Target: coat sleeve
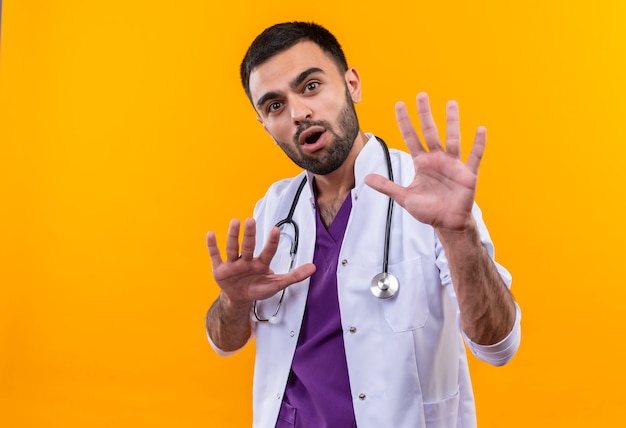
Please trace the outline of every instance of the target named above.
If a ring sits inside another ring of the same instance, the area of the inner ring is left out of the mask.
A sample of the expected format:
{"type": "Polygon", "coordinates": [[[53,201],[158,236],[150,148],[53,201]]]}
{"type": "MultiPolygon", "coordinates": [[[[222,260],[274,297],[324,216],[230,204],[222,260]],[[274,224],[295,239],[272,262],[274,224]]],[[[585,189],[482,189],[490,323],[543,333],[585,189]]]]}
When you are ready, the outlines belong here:
{"type": "MultiPolygon", "coordinates": [[[[452,282],[451,276],[447,259],[441,243],[437,239],[436,255],[442,283],[457,309],[457,322],[466,344],[474,356],[486,362],[495,366],[500,366],[505,364],[513,358],[519,347],[521,340],[521,311],[516,302],[516,316],[514,326],[508,335],[501,341],[495,344],[489,345],[480,345],[470,340],[460,327],[460,312],[456,295],[452,282]]],[[[481,241],[489,256],[492,260],[505,285],[510,289],[512,281],[511,275],[503,266],[496,262],[494,256],[495,252],[493,244],[483,220],[481,212],[475,203],[473,210],[473,214],[477,224],[481,241]]]]}

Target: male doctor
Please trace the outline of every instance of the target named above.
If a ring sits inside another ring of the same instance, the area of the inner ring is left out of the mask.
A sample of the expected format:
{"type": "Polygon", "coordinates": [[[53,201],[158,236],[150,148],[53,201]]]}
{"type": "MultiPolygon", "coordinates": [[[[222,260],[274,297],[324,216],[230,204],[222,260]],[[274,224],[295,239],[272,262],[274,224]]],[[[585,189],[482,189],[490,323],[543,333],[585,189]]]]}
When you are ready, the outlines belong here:
{"type": "Polygon", "coordinates": [[[410,153],[387,149],[382,140],[361,131],[353,105],[361,100],[361,82],[356,68],[348,67],[343,51],[334,36],[316,23],[292,22],[272,26],[259,35],[249,48],[241,66],[241,81],[264,129],[303,172],[295,177],[274,183],[256,206],[253,219],[245,220],[240,244],[240,221],[231,221],[223,259],[214,232],[208,232],[207,241],[215,281],[222,291],[207,313],[206,326],[210,343],[222,356],[235,352],[256,336],[253,427],[369,428],[476,427],[474,401],[463,340],[475,356],[494,365],[503,365],[513,357],[520,343],[520,311],[510,292],[511,275],[494,260],[494,248],[474,200],[478,170],[486,143],[486,129],[479,127],[467,162],[461,161],[458,106],[449,101],[444,146],[432,117],[427,95],[417,95],[417,108],[423,136],[423,144],[409,119],[405,104],[397,103],[396,114],[401,133],[410,153]],[[274,226],[285,217],[291,220],[279,228],[274,226]]]}

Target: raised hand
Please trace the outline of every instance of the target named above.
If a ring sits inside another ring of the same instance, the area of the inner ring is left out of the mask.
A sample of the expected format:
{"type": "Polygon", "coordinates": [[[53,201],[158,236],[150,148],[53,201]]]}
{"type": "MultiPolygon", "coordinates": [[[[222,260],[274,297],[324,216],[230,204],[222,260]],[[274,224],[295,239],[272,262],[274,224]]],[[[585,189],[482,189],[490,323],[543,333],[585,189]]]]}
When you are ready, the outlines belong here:
{"type": "Polygon", "coordinates": [[[311,275],[315,270],[315,266],[311,263],[300,266],[285,274],[275,274],[270,268],[270,263],[276,252],[278,246],[280,233],[278,228],[272,228],[267,242],[257,257],[254,257],[254,250],[256,242],[256,224],[254,219],[247,219],[244,223],[244,231],[241,246],[241,253],[239,244],[240,222],[236,219],[231,221],[229,228],[226,246],[226,260],[222,260],[214,232],[207,233],[207,245],[212,263],[214,279],[230,303],[249,305],[255,300],[263,300],[292,284],[300,281],[311,275]]]}
{"type": "Polygon", "coordinates": [[[458,107],[456,102],[448,102],[447,107],[446,146],[442,146],[431,112],[427,95],[421,92],[417,97],[418,112],[426,149],[422,144],[410,120],[405,106],[401,103],[396,104],[396,115],[401,132],[411,154],[415,168],[415,179],[406,187],[398,185],[379,175],[369,175],[364,179],[371,187],[391,197],[419,221],[433,226],[439,236],[447,257],[461,315],[461,325],[466,334],[474,341],[481,344],[494,344],[506,337],[513,327],[516,315],[514,300],[480,241],[476,223],[471,214],[477,183],[477,175],[486,142],[486,132],[484,127],[478,127],[473,146],[467,162],[463,163],[460,156],[460,140],[458,107]]]}
{"type": "Polygon", "coordinates": [[[460,151],[460,138],[458,104],[453,101],[447,102],[447,120],[445,149],[441,144],[437,128],[431,113],[428,97],[424,92],[417,95],[418,114],[423,135],[428,151],[422,144],[416,131],[411,122],[406,107],[403,103],[396,104],[396,114],[401,133],[412,156],[415,168],[415,177],[412,183],[405,187],[398,185],[379,175],[369,174],[364,181],[371,187],[391,197],[419,221],[431,225],[437,230],[458,231],[468,228],[472,222],[471,210],[473,205],[477,182],[477,175],[486,142],[486,131],[484,127],[479,127],[476,133],[473,147],[466,163],[461,160],[460,151]]]}

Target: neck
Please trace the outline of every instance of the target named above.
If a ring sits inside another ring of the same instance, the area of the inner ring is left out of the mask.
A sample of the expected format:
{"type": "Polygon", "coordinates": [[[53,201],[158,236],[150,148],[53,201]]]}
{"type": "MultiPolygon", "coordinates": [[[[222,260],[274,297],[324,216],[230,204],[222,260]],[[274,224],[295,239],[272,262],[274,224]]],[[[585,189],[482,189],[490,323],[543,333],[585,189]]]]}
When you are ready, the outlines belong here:
{"type": "Polygon", "coordinates": [[[354,171],[355,162],[358,155],[368,140],[366,136],[360,131],[347,158],[339,168],[331,173],[326,175],[315,175],[315,180],[317,191],[316,200],[320,211],[321,219],[327,228],[331,224],[339,209],[355,184],[354,171]]]}

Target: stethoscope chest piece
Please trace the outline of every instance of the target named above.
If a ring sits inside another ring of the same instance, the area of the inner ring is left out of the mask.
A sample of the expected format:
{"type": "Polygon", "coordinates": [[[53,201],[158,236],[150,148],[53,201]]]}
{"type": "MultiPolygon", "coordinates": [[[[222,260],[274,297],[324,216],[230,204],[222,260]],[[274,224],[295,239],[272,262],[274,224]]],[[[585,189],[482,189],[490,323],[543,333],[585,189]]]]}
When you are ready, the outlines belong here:
{"type": "Polygon", "coordinates": [[[373,295],[378,298],[385,299],[391,298],[398,291],[399,285],[397,278],[392,274],[385,272],[377,274],[371,281],[370,289],[373,295]]]}

